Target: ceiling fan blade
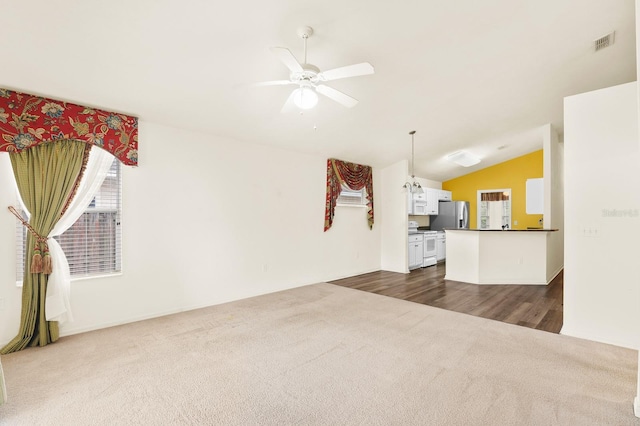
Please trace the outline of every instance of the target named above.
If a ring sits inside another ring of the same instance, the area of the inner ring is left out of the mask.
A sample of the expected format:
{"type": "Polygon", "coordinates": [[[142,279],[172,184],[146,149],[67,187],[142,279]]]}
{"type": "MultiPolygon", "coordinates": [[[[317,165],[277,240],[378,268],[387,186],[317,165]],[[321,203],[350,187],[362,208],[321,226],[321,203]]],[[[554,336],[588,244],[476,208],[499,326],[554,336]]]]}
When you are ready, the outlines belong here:
{"type": "Polygon", "coordinates": [[[295,90],[291,92],[291,93],[284,104],[281,110],[281,113],[286,113],[294,110],[295,108],[294,98],[295,90]]]}
{"type": "Polygon", "coordinates": [[[322,81],[327,81],[357,76],[373,74],[374,70],[373,66],[367,62],[363,62],[363,63],[337,68],[319,73],[318,76],[322,81]]]}
{"type": "Polygon", "coordinates": [[[323,85],[319,85],[315,87],[318,92],[339,103],[346,107],[350,108],[355,106],[359,101],[339,91],[328,86],[323,85]]]}
{"type": "Polygon", "coordinates": [[[271,47],[270,50],[290,71],[295,72],[303,72],[303,68],[289,49],[281,47],[271,47]]]}
{"type": "Polygon", "coordinates": [[[277,80],[275,81],[268,81],[256,83],[253,84],[253,86],[270,86],[283,85],[296,84],[288,80],[277,80]]]}

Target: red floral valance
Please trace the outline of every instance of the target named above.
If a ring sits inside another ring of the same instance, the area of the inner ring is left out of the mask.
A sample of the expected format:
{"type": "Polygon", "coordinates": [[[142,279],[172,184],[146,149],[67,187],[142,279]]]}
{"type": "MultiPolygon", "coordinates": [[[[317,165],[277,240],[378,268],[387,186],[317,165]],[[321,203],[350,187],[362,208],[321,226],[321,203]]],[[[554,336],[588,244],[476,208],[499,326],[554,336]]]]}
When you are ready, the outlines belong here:
{"type": "Polygon", "coordinates": [[[64,139],[77,140],[98,146],[110,152],[124,164],[136,166],[138,161],[138,118],[77,105],[72,103],[54,100],[0,88],[0,152],[19,152],[43,143],[64,139]]]}
{"type": "Polygon", "coordinates": [[[337,199],[342,189],[343,184],[355,191],[365,188],[368,202],[367,205],[368,209],[367,216],[369,228],[372,229],[374,221],[373,202],[373,186],[372,169],[370,166],[366,166],[334,159],[327,159],[327,177],[326,200],[324,231],[327,231],[332,225],[335,209],[337,199]]]}

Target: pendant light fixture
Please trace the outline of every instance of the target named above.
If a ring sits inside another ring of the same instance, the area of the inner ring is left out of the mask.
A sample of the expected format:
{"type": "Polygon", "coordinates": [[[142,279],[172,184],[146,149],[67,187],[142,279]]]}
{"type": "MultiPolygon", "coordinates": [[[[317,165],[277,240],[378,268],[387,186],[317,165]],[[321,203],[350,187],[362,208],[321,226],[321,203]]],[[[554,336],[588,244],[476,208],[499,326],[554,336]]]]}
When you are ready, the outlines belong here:
{"type": "Polygon", "coordinates": [[[416,132],[415,130],[408,133],[411,135],[412,150],[411,163],[411,177],[413,182],[406,182],[403,186],[404,189],[411,193],[424,193],[424,190],[419,183],[415,180],[414,171],[414,136],[416,132]]]}

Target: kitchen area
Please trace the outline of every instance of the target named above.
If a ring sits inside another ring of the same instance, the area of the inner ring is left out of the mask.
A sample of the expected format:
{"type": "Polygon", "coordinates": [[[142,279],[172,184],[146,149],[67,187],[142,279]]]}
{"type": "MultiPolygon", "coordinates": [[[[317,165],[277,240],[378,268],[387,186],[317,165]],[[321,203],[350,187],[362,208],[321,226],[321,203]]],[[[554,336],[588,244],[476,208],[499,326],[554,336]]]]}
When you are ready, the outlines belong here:
{"type": "Polygon", "coordinates": [[[446,280],[477,284],[523,284],[546,285],[560,272],[553,255],[553,235],[558,229],[545,229],[542,224],[540,192],[531,189],[541,187],[542,179],[528,179],[522,205],[526,212],[526,216],[512,217],[512,188],[476,189],[475,213],[478,217],[470,218],[471,210],[469,201],[453,200],[452,191],[423,187],[407,192],[408,230],[408,271],[429,267],[446,261],[446,280]],[[539,218],[536,224],[531,223],[534,218],[539,218]]]}
{"type": "Polygon", "coordinates": [[[446,236],[445,229],[464,228],[469,228],[469,203],[465,201],[453,201],[451,191],[431,188],[422,188],[422,192],[407,193],[407,208],[409,216],[408,227],[408,264],[409,270],[436,265],[446,260],[446,236]]]}
{"type": "Polygon", "coordinates": [[[563,233],[561,192],[554,191],[554,180],[544,176],[545,150],[540,150],[442,182],[419,177],[407,179],[399,165],[393,186],[389,185],[389,193],[393,193],[397,204],[385,211],[387,217],[398,218],[384,232],[384,269],[405,273],[421,271],[430,275],[439,270],[445,280],[474,284],[523,284],[548,285],[563,269],[563,233]],[[436,246],[434,267],[434,258],[432,246],[436,246]],[[413,182],[403,186],[398,182],[413,182]]]}

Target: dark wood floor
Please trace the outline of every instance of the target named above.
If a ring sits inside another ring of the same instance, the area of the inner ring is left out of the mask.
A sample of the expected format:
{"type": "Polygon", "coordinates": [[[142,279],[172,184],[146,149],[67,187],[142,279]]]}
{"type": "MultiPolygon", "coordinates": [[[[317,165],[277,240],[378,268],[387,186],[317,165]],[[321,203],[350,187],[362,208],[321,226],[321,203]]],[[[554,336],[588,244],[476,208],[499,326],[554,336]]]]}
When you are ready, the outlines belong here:
{"type": "Polygon", "coordinates": [[[333,281],[330,283],[454,311],[555,333],[559,333],[563,320],[563,276],[562,271],[548,286],[532,285],[478,285],[452,281],[444,279],[446,264],[442,263],[435,266],[413,270],[408,274],[380,271],[333,281]]]}

